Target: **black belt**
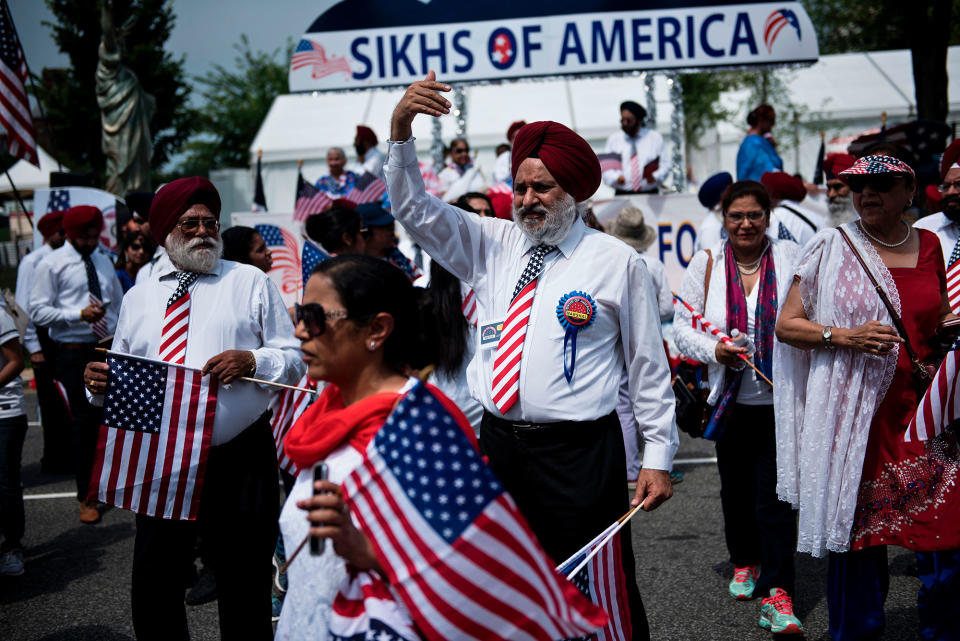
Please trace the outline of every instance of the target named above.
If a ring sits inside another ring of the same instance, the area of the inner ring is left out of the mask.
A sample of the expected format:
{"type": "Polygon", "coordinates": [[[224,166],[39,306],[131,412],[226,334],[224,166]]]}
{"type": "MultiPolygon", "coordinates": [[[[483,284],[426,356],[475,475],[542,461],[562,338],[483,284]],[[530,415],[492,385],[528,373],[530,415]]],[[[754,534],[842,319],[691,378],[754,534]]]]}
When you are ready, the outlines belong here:
{"type": "Polygon", "coordinates": [[[589,438],[596,438],[596,431],[589,428],[599,426],[607,426],[612,420],[619,430],[619,420],[615,411],[605,416],[596,419],[580,421],[563,421],[539,423],[516,421],[512,421],[498,417],[485,409],[481,424],[510,434],[519,439],[537,439],[541,437],[553,439],[574,437],[589,438]]]}
{"type": "Polygon", "coordinates": [[[57,346],[63,349],[79,350],[84,349],[91,349],[95,348],[99,344],[96,342],[85,343],[81,342],[57,342],[57,346]]]}

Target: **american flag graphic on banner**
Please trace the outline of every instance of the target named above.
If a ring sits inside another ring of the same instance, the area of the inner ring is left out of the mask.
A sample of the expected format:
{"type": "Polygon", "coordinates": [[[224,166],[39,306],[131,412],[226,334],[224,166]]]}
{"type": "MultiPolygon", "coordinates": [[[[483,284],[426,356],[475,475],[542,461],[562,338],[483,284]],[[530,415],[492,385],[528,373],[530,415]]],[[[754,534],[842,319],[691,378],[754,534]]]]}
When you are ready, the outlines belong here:
{"type": "Polygon", "coordinates": [[[318,243],[309,239],[305,239],[302,248],[301,260],[302,270],[302,281],[304,286],[315,268],[318,264],[331,257],[318,243]]]}
{"type": "Polygon", "coordinates": [[[386,185],[384,181],[373,174],[369,172],[365,172],[359,176],[351,189],[345,194],[344,198],[357,204],[360,204],[377,201],[386,191],[386,185]]]}
{"type": "Polygon", "coordinates": [[[10,155],[23,159],[39,167],[35,128],[26,91],[28,72],[22,47],[18,38],[6,0],[0,0],[0,124],[6,132],[5,148],[10,155]]]}
{"type": "Polygon", "coordinates": [[[297,292],[301,287],[301,267],[298,243],[294,235],[288,231],[275,225],[263,224],[256,224],[255,229],[261,235],[272,254],[273,264],[270,272],[278,272],[281,277],[281,291],[288,294],[297,292]]]}
{"type": "Polygon", "coordinates": [[[304,180],[301,173],[298,172],[297,188],[296,195],[294,216],[294,220],[302,222],[309,216],[326,210],[332,205],[333,199],[325,192],[317,188],[304,180]]]}
{"type": "Polygon", "coordinates": [[[199,370],[160,364],[126,356],[112,355],[107,359],[110,368],[103,412],[91,482],[91,492],[102,502],[149,516],[177,520],[194,520],[197,514],[216,408],[217,382],[209,377],[203,377],[199,370]]]}
{"type": "Polygon", "coordinates": [[[611,171],[622,171],[622,161],[620,153],[604,153],[598,155],[602,172],[611,171]]]}
{"type": "Polygon", "coordinates": [[[960,360],[960,340],[951,347],[951,348],[938,369],[931,384],[924,394],[913,417],[907,427],[904,437],[905,443],[916,440],[925,441],[940,434],[954,422],[960,419],[960,360]]]}
{"type": "MultiPolygon", "coordinates": [[[[269,408],[272,412],[271,427],[277,451],[277,458],[280,469],[294,476],[297,472],[295,464],[286,456],[283,446],[283,439],[296,421],[316,398],[316,394],[300,390],[283,389],[278,391],[271,401],[269,408]]],[[[301,388],[317,389],[317,382],[312,380],[305,374],[295,386],[301,388]]]]}
{"type": "Polygon", "coordinates": [[[514,503],[478,454],[455,418],[423,383],[418,383],[407,393],[369,445],[359,466],[342,484],[351,512],[372,544],[391,587],[427,639],[434,641],[483,639],[554,640],[590,634],[607,622],[605,613],[582,596],[572,584],[558,575],[514,503]]]}
{"type": "Polygon", "coordinates": [[[69,189],[52,190],[49,196],[47,206],[47,213],[58,211],[64,211],[70,208],[71,199],[69,189]]]}
{"type": "Polygon", "coordinates": [[[626,579],[621,560],[620,532],[605,541],[606,535],[616,527],[616,522],[570,559],[557,568],[558,573],[568,577],[579,590],[596,605],[601,608],[610,615],[607,624],[600,630],[594,634],[579,638],[599,641],[629,641],[633,635],[629,606],[626,600],[626,579]],[[599,545],[603,545],[595,556],[574,577],[567,576],[599,545]]]}
{"type": "Polygon", "coordinates": [[[334,56],[328,58],[324,49],[320,44],[311,40],[301,39],[293,54],[291,62],[292,70],[298,70],[305,67],[311,67],[311,77],[315,79],[325,77],[340,72],[351,74],[349,63],[346,58],[334,56]]]}

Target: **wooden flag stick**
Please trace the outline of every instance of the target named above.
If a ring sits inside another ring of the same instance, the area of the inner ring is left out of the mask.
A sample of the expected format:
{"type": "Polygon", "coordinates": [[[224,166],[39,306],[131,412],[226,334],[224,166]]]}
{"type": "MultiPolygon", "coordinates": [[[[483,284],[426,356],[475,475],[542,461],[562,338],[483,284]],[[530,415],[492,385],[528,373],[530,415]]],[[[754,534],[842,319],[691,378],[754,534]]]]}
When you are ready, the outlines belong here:
{"type": "MultiPolygon", "coordinates": [[[[187,370],[200,371],[200,368],[192,367],[180,364],[172,363],[156,359],[113,351],[105,348],[96,348],[96,351],[110,355],[118,356],[158,365],[162,365],[175,367],[187,370]]],[[[238,380],[298,391],[304,392],[316,395],[317,391],[312,389],[299,387],[250,377],[239,377],[238,380]]]]}
{"type": "Polygon", "coordinates": [[[626,525],[644,505],[645,499],[640,504],[633,508],[617,521],[616,527],[607,534],[574,570],[566,575],[570,578],[575,577],[578,572],[582,570],[593,557],[597,555],[602,548],[609,543],[613,536],[617,534],[624,525],[626,525]]]}

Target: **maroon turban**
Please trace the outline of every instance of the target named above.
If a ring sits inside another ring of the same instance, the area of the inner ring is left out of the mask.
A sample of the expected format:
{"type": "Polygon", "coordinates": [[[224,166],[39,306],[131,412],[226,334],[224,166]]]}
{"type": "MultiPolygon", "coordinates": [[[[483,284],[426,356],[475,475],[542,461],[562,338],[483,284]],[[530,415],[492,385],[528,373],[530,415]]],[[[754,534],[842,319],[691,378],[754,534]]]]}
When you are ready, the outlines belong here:
{"type": "Polygon", "coordinates": [[[765,172],[761,178],[761,182],[768,192],[772,200],[776,201],[787,200],[799,202],[805,198],[807,193],[802,180],[784,172],[765,172]]]}
{"type": "Polygon", "coordinates": [[[368,143],[372,146],[376,146],[378,144],[378,140],[376,134],[371,128],[359,124],[356,129],[356,138],[361,141],[368,143]]]}
{"type": "Polygon", "coordinates": [[[45,239],[62,229],[62,221],[65,211],[56,211],[48,213],[39,219],[36,224],[38,230],[45,239]]]}
{"type": "Polygon", "coordinates": [[[836,179],[841,172],[853,166],[856,160],[851,154],[831,153],[824,158],[823,168],[827,178],[831,180],[836,179]]]}
{"type": "Polygon", "coordinates": [[[578,202],[586,200],[595,193],[600,184],[601,178],[600,163],[595,153],[586,141],[571,129],[559,123],[551,121],[538,121],[523,126],[515,136],[512,149],[512,177],[515,179],[519,167],[526,158],[539,158],[564,191],[571,195],[578,202]]]}
{"type": "Polygon", "coordinates": [[[941,177],[941,181],[945,180],[946,175],[954,164],[960,163],[960,138],[952,142],[943,153],[940,170],[941,177]]]}
{"type": "Polygon", "coordinates": [[[67,237],[72,240],[78,238],[84,230],[90,227],[96,227],[98,233],[103,227],[103,219],[101,211],[97,208],[92,206],[81,205],[72,207],[64,212],[62,218],[62,226],[65,231],[67,237]]]}
{"type": "Polygon", "coordinates": [[[506,132],[506,139],[510,142],[512,138],[517,132],[517,131],[527,124],[524,120],[518,120],[520,121],[515,121],[510,124],[506,132]]]}
{"type": "Polygon", "coordinates": [[[214,185],[206,178],[194,176],[175,180],[165,185],[156,193],[150,206],[149,219],[151,234],[159,244],[164,245],[167,236],[172,230],[181,216],[193,205],[201,204],[206,206],[215,217],[219,219],[221,207],[220,197],[214,185]]]}

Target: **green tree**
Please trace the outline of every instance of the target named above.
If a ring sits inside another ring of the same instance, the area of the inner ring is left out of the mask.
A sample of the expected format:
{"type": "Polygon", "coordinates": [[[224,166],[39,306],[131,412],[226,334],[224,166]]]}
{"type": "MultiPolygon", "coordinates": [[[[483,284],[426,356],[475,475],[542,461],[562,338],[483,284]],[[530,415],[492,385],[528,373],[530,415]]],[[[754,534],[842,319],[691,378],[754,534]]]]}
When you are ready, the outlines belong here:
{"type": "Polygon", "coordinates": [[[736,81],[731,73],[691,73],[678,75],[683,92],[684,120],[684,129],[686,144],[685,157],[689,159],[692,148],[699,148],[698,142],[705,133],[720,122],[729,120],[732,115],[720,102],[720,94],[735,87],[736,81]]]}
{"type": "MultiPolygon", "coordinates": [[[[51,148],[63,163],[76,171],[94,171],[103,178],[105,162],[101,149],[101,124],[95,89],[95,76],[101,39],[99,2],[77,2],[73,0],[45,0],[57,22],[44,24],[50,28],[60,51],[70,57],[69,69],[44,69],[37,87],[47,115],[46,129],[41,139],[52,139],[51,148]]],[[[176,20],[167,0],[114,0],[113,4],[117,25],[131,19],[131,26],[125,38],[124,62],[137,76],[142,86],[156,98],[156,113],[151,123],[154,173],[177,152],[189,136],[191,125],[187,103],[190,91],[184,80],[183,57],[176,59],[163,49],[176,20]]]]}
{"type": "Polygon", "coordinates": [[[195,80],[202,86],[203,107],[192,111],[197,133],[185,146],[186,159],[177,169],[178,174],[205,175],[212,169],[224,167],[245,167],[249,165],[249,148],[273,101],[278,94],[286,93],[288,86],[288,61],[292,53],[293,43],[288,41],[283,58],[279,48],[270,53],[252,50],[247,35],[242,35],[239,43],[233,46],[237,52],[234,64],[230,70],[217,64],[211,72],[195,80]]]}

